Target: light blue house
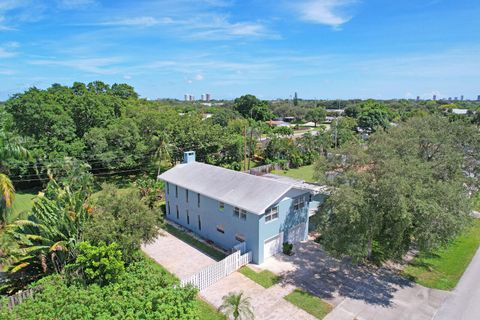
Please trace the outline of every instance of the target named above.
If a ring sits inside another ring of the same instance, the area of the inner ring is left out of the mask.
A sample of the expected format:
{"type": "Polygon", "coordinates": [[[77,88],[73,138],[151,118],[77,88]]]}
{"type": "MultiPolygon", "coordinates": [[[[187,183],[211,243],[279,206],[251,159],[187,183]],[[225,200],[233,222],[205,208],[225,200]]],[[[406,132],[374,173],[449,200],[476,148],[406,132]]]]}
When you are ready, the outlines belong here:
{"type": "Polygon", "coordinates": [[[191,151],[184,154],[184,161],[159,176],[165,183],[166,207],[166,218],[192,231],[203,238],[226,250],[230,250],[243,241],[248,251],[252,251],[253,262],[259,264],[269,257],[281,251],[283,242],[295,243],[306,240],[308,231],[309,218],[325,198],[325,193],[323,187],[307,184],[301,181],[273,175],[258,176],[201,163],[195,161],[195,153],[191,151]]]}

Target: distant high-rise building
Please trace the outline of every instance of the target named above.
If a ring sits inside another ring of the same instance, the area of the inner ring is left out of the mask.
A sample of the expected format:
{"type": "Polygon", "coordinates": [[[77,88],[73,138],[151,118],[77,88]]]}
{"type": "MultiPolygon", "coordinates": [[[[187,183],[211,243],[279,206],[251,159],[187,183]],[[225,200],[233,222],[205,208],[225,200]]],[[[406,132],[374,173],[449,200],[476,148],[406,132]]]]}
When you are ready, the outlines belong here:
{"type": "Polygon", "coordinates": [[[211,100],[211,94],[207,93],[206,92],[205,97],[207,102],[211,100]]]}
{"type": "Polygon", "coordinates": [[[187,94],[184,95],[184,100],[187,101],[189,101],[189,95],[187,94]]]}
{"type": "Polygon", "coordinates": [[[461,96],[460,100],[463,101],[464,99],[464,95],[461,95],[461,96]]]}
{"type": "Polygon", "coordinates": [[[477,96],[477,101],[480,101],[480,95],[477,96]]]}
{"type": "Polygon", "coordinates": [[[205,94],[201,94],[201,99],[202,101],[206,101],[205,94]]]}
{"type": "Polygon", "coordinates": [[[452,99],[452,97],[449,97],[448,100],[451,101],[452,99]]]}
{"type": "Polygon", "coordinates": [[[436,95],[433,95],[433,100],[436,101],[437,97],[436,95]]]}
{"type": "Polygon", "coordinates": [[[416,99],[416,101],[419,101],[420,100],[420,96],[417,96],[416,99]]]}
{"type": "Polygon", "coordinates": [[[189,95],[189,100],[191,101],[195,101],[195,96],[193,95],[189,95]]]}
{"type": "Polygon", "coordinates": [[[454,100],[457,101],[458,101],[458,97],[454,97],[454,100]]]}

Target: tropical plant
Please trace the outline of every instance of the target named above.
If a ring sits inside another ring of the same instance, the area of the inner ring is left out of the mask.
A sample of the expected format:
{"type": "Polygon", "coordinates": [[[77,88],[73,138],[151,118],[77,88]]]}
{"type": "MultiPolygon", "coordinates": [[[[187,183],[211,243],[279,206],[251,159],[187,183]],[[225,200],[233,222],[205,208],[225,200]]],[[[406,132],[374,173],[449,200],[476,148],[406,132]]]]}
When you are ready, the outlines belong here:
{"type": "Polygon", "coordinates": [[[78,253],[75,263],[67,265],[67,270],[79,276],[87,284],[96,283],[102,286],[115,281],[124,271],[124,263],[122,259],[122,254],[116,243],[111,243],[109,246],[102,242],[98,246],[92,245],[88,242],[84,241],[79,243],[77,247],[78,253]]]}
{"type": "Polygon", "coordinates": [[[231,292],[222,298],[222,304],[219,309],[222,312],[229,317],[233,317],[234,320],[245,320],[254,319],[254,315],[250,301],[250,298],[245,296],[243,292],[235,293],[236,292],[231,292]]]}

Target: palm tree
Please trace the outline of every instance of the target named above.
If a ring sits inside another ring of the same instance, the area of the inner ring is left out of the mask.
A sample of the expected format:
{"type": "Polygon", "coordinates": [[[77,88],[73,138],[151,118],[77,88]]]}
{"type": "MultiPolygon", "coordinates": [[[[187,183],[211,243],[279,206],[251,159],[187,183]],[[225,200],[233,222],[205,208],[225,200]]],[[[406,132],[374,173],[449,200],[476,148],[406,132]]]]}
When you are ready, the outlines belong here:
{"type": "Polygon", "coordinates": [[[165,133],[161,133],[157,136],[154,136],[152,140],[153,143],[156,147],[154,154],[154,158],[156,161],[158,167],[157,176],[160,174],[160,169],[163,161],[168,161],[168,163],[171,159],[171,145],[169,144],[167,135],[165,133]]]}
{"type": "Polygon", "coordinates": [[[254,316],[250,302],[250,298],[245,296],[243,292],[235,293],[236,292],[231,292],[222,298],[223,302],[219,309],[222,312],[229,317],[233,317],[234,320],[247,320],[254,319],[254,316]]]}

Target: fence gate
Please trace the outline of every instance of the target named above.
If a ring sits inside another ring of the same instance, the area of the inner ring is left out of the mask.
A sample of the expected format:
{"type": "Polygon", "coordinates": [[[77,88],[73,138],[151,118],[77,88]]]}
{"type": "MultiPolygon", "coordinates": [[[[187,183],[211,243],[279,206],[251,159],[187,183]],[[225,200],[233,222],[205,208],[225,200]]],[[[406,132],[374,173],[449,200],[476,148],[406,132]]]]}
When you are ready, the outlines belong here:
{"type": "Polygon", "coordinates": [[[184,286],[190,284],[198,288],[200,291],[206,288],[225,277],[234,272],[242,266],[247,264],[252,261],[252,253],[250,252],[243,254],[238,250],[233,253],[222,260],[215,263],[203,269],[195,274],[189,276],[181,280],[181,285],[184,286]]]}

